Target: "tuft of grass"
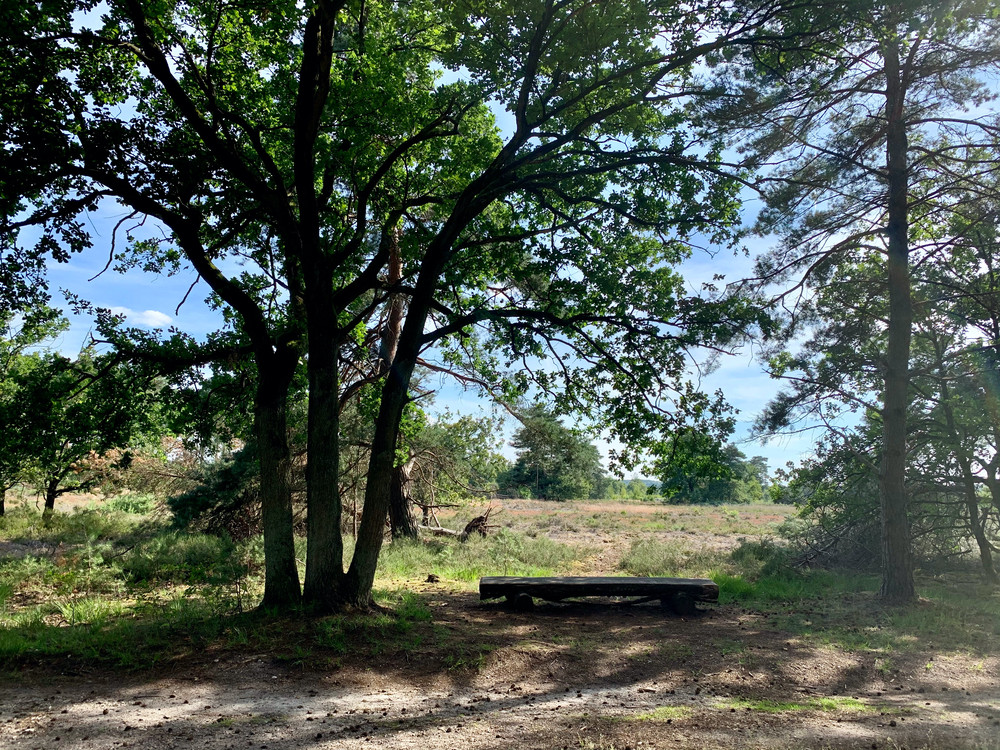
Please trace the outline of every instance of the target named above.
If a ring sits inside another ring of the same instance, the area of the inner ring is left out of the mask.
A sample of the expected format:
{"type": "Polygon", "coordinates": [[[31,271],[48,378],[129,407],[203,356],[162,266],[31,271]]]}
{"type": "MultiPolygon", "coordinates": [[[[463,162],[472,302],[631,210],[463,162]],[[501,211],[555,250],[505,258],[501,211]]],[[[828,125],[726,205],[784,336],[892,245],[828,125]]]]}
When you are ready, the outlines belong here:
{"type": "Polygon", "coordinates": [[[798,711],[821,711],[832,712],[836,711],[871,712],[878,710],[875,706],[864,703],[854,698],[840,697],[827,697],[807,700],[803,702],[793,701],[780,701],[764,699],[759,700],[739,699],[725,702],[719,705],[724,708],[747,709],[767,713],[776,713],[798,711]]]}
{"type": "Polygon", "coordinates": [[[686,706],[673,705],[671,706],[661,706],[651,711],[637,715],[631,720],[639,721],[662,722],[670,720],[681,719],[690,716],[693,712],[691,708],[686,706]]]}
{"type": "Polygon", "coordinates": [[[122,572],[134,582],[167,581],[187,582],[196,581],[201,582],[231,580],[237,576],[235,546],[230,539],[203,534],[173,532],[160,535],[138,545],[121,558],[122,572]]]}
{"type": "Polygon", "coordinates": [[[718,567],[724,561],[725,553],[712,550],[696,549],[682,543],[643,539],[634,542],[619,564],[620,569],[632,576],[655,577],[706,577],[711,570],[718,567]]]}
{"type": "Polygon", "coordinates": [[[73,598],[56,604],[59,613],[69,626],[81,625],[102,626],[110,620],[121,616],[127,612],[127,607],[123,602],[96,597],[73,598]]]}
{"type": "Polygon", "coordinates": [[[590,554],[588,549],[558,543],[544,536],[534,537],[503,529],[487,538],[473,537],[463,544],[454,539],[438,538],[413,542],[408,540],[396,541],[384,549],[379,562],[379,575],[391,579],[404,579],[423,578],[432,573],[444,579],[472,582],[483,576],[504,575],[544,576],[569,571],[573,564],[590,554]]]}

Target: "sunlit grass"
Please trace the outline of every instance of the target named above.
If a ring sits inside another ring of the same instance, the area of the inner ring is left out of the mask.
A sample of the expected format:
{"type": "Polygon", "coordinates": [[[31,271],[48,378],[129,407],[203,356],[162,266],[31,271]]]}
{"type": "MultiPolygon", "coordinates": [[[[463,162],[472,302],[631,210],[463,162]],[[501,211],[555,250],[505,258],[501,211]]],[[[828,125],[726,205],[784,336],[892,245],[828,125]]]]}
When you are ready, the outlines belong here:
{"type": "Polygon", "coordinates": [[[639,714],[631,718],[636,721],[641,721],[662,722],[685,718],[693,714],[692,709],[686,706],[674,706],[661,706],[656,708],[651,711],[639,714]]]}
{"type": "Polygon", "coordinates": [[[442,579],[467,583],[477,582],[480,577],[501,575],[538,576],[566,574],[591,553],[587,547],[562,544],[543,536],[533,537],[502,530],[486,538],[474,537],[463,543],[451,538],[436,538],[418,541],[396,541],[384,548],[379,563],[379,575],[389,579],[423,579],[432,574],[442,579]]]}
{"type": "Polygon", "coordinates": [[[863,702],[855,698],[841,697],[824,697],[801,701],[789,701],[737,699],[721,702],[718,707],[756,711],[766,713],[777,713],[799,711],[824,711],[828,712],[845,711],[862,713],[879,711],[878,707],[863,702]]]}

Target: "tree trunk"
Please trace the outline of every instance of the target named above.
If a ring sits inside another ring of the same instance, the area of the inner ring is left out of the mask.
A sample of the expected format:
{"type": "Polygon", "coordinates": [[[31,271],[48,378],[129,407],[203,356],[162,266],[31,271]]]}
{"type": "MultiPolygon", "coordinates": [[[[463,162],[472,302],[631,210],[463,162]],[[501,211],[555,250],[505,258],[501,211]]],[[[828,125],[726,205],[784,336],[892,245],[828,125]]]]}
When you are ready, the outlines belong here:
{"type": "Polygon", "coordinates": [[[400,373],[394,368],[393,376],[385,380],[371,448],[362,519],[356,538],[354,554],[345,579],[344,602],[360,607],[371,607],[371,592],[384,533],[384,528],[393,489],[396,449],[401,415],[406,402],[409,380],[413,369],[412,364],[405,373],[400,373]]]}
{"type": "Polygon", "coordinates": [[[393,479],[389,507],[390,526],[393,539],[407,538],[416,540],[418,536],[418,529],[412,511],[412,504],[410,494],[410,485],[413,462],[412,460],[403,465],[395,467],[393,474],[393,479]]]}
{"type": "Polygon", "coordinates": [[[46,483],[46,487],[43,512],[43,519],[49,519],[54,513],[55,502],[58,495],[58,490],[60,478],[53,478],[46,483]]]}
{"type": "MultiPolygon", "coordinates": [[[[389,515],[392,538],[407,538],[416,539],[418,534],[416,523],[412,515],[409,491],[410,472],[413,464],[394,467],[389,499],[389,515]]],[[[395,359],[405,313],[405,300],[401,294],[393,294],[390,300],[388,316],[384,325],[380,342],[380,373],[388,377],[392,375],[392,364],[395,359]]],[[[402,262],[399,244],[400,235],[398,226],[386,232],[385,239],[388,245],[389,257],[387,272],[387,281],[390,286],[398,283],[402,278],[402,262]]]]}
{"type": "Polygon", "coordinates": [[[255,399],[255,430],[257,438],[260,472],[265,563],[265,585],[261,609],[287,610],[302,601],[295,555],[290,477],[291,459],[287,435],[287,395],[297,360],[287,356],[287,351],[265,356],[257,355],[258,383],[255,399]]]}
{"type": "Polygon", "coordinates": [[[408,396],[409,385],[417,360],[431,299],[446,258],[446,253],[463,222],[462,218],[451,217],[451,232],[442,232],[425,256],[395,350],[395,354],[384,382],[371,448],[363,514],[356,540],[355,552],[345,579],[345,600],[357,606],[371,607],[371,591],[383,538],[383,531],[392,492],[399,427],[408,396]]]}
{"type": "Polygon", "coordinates": [[[0,486],[0,517],[5,516],[5,501],[7,488],[0,486]]]}
{"type": "Polygon", "coordinates": [[[886,79],[886,141],[888,186],[887,265],[889,311],[883,404],[883,442],[879,482],[882,529],[882,582],[880,596],[887,602],[902,604],[915,600],[907,492],[905,482],[907,413],[909,394],[909,363],[912,328],[912,307],[908,261],[908,193],[907,138],[904,110],[905,89],[899,63],[899,50],[895,40],[883,43],[886,79]]]}
{"type": "Polygon", "coordinates": [[[971,530],[978,546],[983,574],[986,581],[993,584],[1000,583],[1000,579],[995,568],[992,557],[992,549],[984,529],[983,516],[980,512],[976,481],[973,471],[971,458],[963,443],[952,405],[951,393],[946,380],[947,374],[942,372],[941,401],[949,433],[953,441],[952,448],[961,470],[965,502],[971,530]]]}
{"type": "Polygon", "coordinates": [[[343,582],[343,542],[341,530],[342,503],[339,487],[339,398],[338,339],[329,319],[311,312],[309,329],[310,343],[308,366],[309,383],[307,485],[308,538],[304,598],[316,612],[331,612],[339,607],[341,600],[340,590],[343,582]]]}

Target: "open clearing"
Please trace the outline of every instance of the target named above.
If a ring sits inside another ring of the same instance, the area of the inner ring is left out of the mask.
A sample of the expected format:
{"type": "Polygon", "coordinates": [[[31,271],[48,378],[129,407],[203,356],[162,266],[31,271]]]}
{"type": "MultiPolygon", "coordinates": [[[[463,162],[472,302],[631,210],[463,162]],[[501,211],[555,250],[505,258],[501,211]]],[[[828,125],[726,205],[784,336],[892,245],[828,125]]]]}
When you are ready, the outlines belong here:
{"type": "MultiPolygon", "coordinates": [[[[995,641],[965,644],[952,633],[941,633],[945,645],[926,638],[926,621],[938,605],[927,600],[914,609],[923,629],[881,628],[885,614],[870,592],[835,593],[823,599],[762,608],[733,603],[705,607],[697,617],[677,618],[652,605],[625,607],[607,603],[543,604],[528,612],[509,612],[496,603],[482,604],[469,583],[408,581],[432,615],[401,636],[399,645],[384,641],[318,646],[286,622],[278,622],[280,649],[224,642],[206,649],[181,650],[150,669],[127,671],[73,658],[25,660],[6,673],[0,690],[0,747],[18,750],[33,748],[330,748],[840,748],[1000,748],[1000,661],[995,641]]],[[[719,509],[694,510],[651,505],[519,503],[508,503],[496,520],[506,526],[532,528],[595,547],[582,574],[613,574],[632,536],[650,533],[722,545],[736,542],[726,523],[763,532],[786,511],[751,507],[735,516],[719,509]]]]}

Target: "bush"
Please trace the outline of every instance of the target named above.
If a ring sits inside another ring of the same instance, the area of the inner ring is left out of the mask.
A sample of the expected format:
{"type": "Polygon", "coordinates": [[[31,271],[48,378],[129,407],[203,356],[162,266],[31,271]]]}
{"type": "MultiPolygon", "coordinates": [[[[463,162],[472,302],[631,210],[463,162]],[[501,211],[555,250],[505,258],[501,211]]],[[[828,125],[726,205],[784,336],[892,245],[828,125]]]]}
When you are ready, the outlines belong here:
{"type": "Polygon", "coordinates": [[[214,535],[174,532],[161,535],[138,545],[121,558],[122,571],[135,582],[167,581],[224,583],[235,579],[240,573],[239,556],[235,554],[236,548],[231,539],[214,535]]]}
{"type": "Polygon", "coordinates": [[[730,555],[731,560],[737,565],[744,577],[751,579],[756,579],[769,576],[781,576],[793,572],[794,556],[792,552],[787,546],[781,545],[770,539],[763,539],[752,541],[743,539],[730,555]]]}
{"type": "Polygon", "coordinates": [[[641,540],[634,542],[619,564],[619,568],[633,576],[652,577],[706,577],[710,571],[720,566],[724,559],[724,553],[712,550],[693,550],[686,546],[675,543],[650,540],[641,540]]]}
{"type": "Polygon", "coordinates": [[[249,446],[235,454],[231,460],[221,462],[210,467],[203,476],[201,484],[194,489],[168,499],[167,503],[174,517],[174,523],[177,528],[192,528],[215,534],[227,534],[234,539],[245,539],[260,533],[260,511],[259,468],[255,452],[249,446]]]}
{"type": "Polygon", "coordinates": [[[106,510],[112,512],[118,512],[135,515],[147,515],[152,512],[156,504],[156,499],[153,495],[147,494],[125,494],[107,500],[104,505],[106,510]]]}

